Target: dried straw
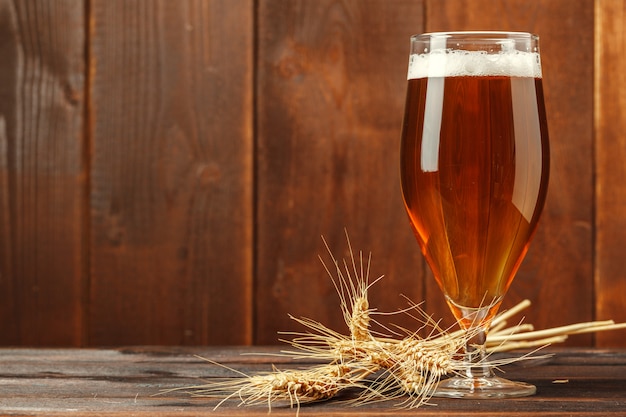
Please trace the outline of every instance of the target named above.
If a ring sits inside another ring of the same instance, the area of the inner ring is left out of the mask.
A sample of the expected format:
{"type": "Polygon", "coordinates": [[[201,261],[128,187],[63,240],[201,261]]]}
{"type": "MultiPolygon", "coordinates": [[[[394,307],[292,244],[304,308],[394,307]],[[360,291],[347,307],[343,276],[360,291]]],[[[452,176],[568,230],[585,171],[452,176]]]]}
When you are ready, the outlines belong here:
{"type": "MultiPolygon", "coordinates": [[[[426,331],[430,336],[422,337],[416,332],[407,332],[399,338],[372,333],[371,324],[375,322],[383,329],[389,328],[374,319],[375,314],[381,314],[370,308],[367,292],[382,276],[371,282],[369,278],[371,255],[365,261],[361,252],[356,258],[346,232],[350,256],[349,261],[339,262],[332,254],[325,240],[325,244],[332,261],[331,268],[320,258],[334,285],[340,300],[340,307],[349,333],[345,335],[330,329],[313,319],[290,317],[307,330],[300,332],[284,332],[292,338],[284,340],[292,349],[282,351],[281,355],[294,359],[311,358],[322,363],[305,369],[289,370],[274,369],[270,372],[254,375],[247,375],[235,370],[237,377],[207,384],[176,389],[189,391],[193,396],[220,398],[217,408],[230,399],[238,399],[241,405],[250,406],[266,404],[270,412],[273,405],[285,404],[296,409],[298,415],[301,404],[331,399],[347,388],[360,389],[362,394],[348,403],[355,405],[400,398],[399,407],[417,408],[429,401],[441,377],[463,373],[468,365],[458,354],[472,335],[460,330],[452,332],[442,328],[415,303],[403,312],[413,315],[420,323],[420,332],[426,331]]],[[[524,300],[509,310],[500,313],[494,318],[487,340],[486,348],[489,353],[543,347],[566,340],[568,335],[626,328],[626,323],[617,324],[610,320],[581,323],[537,331],[529,324],[518,324],[508,327],[506,321],[531,305],[530,300],[524,300]]],[[[527,355],[495,360],[487,358],[487,365],[500,366],[534,357],[527,355]]]]}

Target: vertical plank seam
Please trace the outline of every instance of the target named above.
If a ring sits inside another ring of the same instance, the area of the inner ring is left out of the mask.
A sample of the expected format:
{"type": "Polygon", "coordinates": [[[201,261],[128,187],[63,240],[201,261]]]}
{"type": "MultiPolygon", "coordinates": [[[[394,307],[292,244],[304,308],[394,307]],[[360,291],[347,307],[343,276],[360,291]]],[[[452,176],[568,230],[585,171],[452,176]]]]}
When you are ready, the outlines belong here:
{"type": "MultiPolygon", "coordinates": [[[[603,26],[604,22],[603,5],[603,0],[594,0],[594,12],[593,67],[592,71],[593,75],[593,85],[592,106],[593,112],[592,127],[593,140],[592,155],[592,177],[593,181],[592,194],[592,212],[593,224],[591,237],[592,239],[592,269],[593,273],[592,282],[592,320],[596,320],[599,315],[599,301],[597,297],[600,293],[600,283],[599,256],[598,245],[599,247],[598,235],[599,219],[598,214],[599,194],[598,189],[601,180],[597,172],[600,142],[603,136],[600,131],[602,110],[601,90],[602,86],[601,75],[602,64],[604,49],[602,40],[604,36],[603,26]]],[[[598,340],[595,333],[591,334],[592,346],[597,347],[598,340]]]]}
{"type": "MultiPolygon", "coordinates": [[[[593,49],[593,66],[592,70],[593,78],[592,111],[592,141],[593,145],[591,150],[592,154],[591,165],[592,163],[592,188],[591,211],[593,222],[593,226],[591,232],[592,246],[591,263],[593,276],[592,279],[591,295],[592,299],[592,320],[596,320],[598,316],[598,300],[597,300],[599,280],[598,262],[598,244],[597,235],[599,222],[597,214],[598,198],[598,175],[597,171],[598,145],[600,119],[601,107],[601,101],[599,97],[601,85],[600,77],[601,71],[601,56],[603,52],[602,43],[602,26],[603,20],[601,0],[594,0],[594,18],[593,49]]],[[[596,347],[597,343],[596,334],[591,334],[592,346],[596,347]]]]}
{"type": "Polygon", "coordinates": [[[258,71],[259,61],[258,57],[259,51],[259,18],[260,0],[252,0],[252,55],[251,59],[252,75],[251,73],[252,81],[251,115],[252,119],[251,170],[251,195],[252,203],[251,226],[251,258],[250,278],[251,292],[249,314],[249,318],[250,328],[248,336],[248,342],[252,344],[256,344],[258,339],[258,324],[257,320],[258,314],[257,290],[259,273],[258,268],[258,225],[259,221],[258,216],[258,181],[258,99],[258,92],[259,84],[258,79],[259,69],[258,71]]]}
{"type": "Polygon", "coordinates": [[[84,0],[84,88],[83,125],[83,161],[84,181],[83,185],[82,234],[81,256],[83,264],[82,277],[82,313],[80,343],[84,346],[90,345],[90,315],[91,273],[91,182],[92,128],[92,105],[91,98],[92,76],[91,42],[92,38],[92,0],[84,0]]]}

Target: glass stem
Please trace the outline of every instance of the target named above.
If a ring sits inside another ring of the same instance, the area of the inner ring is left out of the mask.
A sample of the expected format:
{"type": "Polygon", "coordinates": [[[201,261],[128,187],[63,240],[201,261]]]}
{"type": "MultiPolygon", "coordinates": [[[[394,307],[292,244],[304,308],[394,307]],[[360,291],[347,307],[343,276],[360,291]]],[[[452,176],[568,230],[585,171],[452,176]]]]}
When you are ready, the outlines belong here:
{"type": "Polygon", "coordinates": [[[489,378],[494,376],[492,369],[486,363],[486,350],[485,346],[486,342],[486,329],[482,327],[479,331],[475,332],[473,336],[467,340],[465,349],[466,359],[469,365],[465,371],[466,377],[474,379],[479,378],[489,378]]]}

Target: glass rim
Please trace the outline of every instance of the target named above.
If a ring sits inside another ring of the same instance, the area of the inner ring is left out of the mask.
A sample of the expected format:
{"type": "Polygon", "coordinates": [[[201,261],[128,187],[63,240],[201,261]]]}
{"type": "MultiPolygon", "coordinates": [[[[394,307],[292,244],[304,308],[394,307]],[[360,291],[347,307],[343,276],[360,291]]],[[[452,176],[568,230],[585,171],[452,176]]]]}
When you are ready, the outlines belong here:
{"type": "Polygon", "coordinates": [[[410,37],[411,41],[419,41],[433,39],[454,39],[491,41],[517,39],[524,40],[530,40],[539,41],[539,36],[531,32],[515,31],[479,31],[441,31],[427,32],[419,34],[415,34],[410,37]]]}

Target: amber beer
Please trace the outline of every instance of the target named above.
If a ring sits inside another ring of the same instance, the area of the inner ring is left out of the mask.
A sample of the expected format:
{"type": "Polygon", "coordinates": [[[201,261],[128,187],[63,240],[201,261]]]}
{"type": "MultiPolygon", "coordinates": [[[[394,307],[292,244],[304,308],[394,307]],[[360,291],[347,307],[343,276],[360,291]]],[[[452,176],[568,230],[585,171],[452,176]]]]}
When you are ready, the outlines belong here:
{"type": "Polygon", "coordinates": [[[549,166],[547,128],[540,68],[535,54],[516,52],[509,56],[467,52],[456,54],[450,52],[431,56],[427,53],[411,57],[401,147],[401,180],[405,204],[414,232],[423,253],[454,314],[461,323],[471,317],[470,311],[489,305],[493,306],[480,319],[488,322],[496,312],[527,250],[546,197],[549,166]]]}

